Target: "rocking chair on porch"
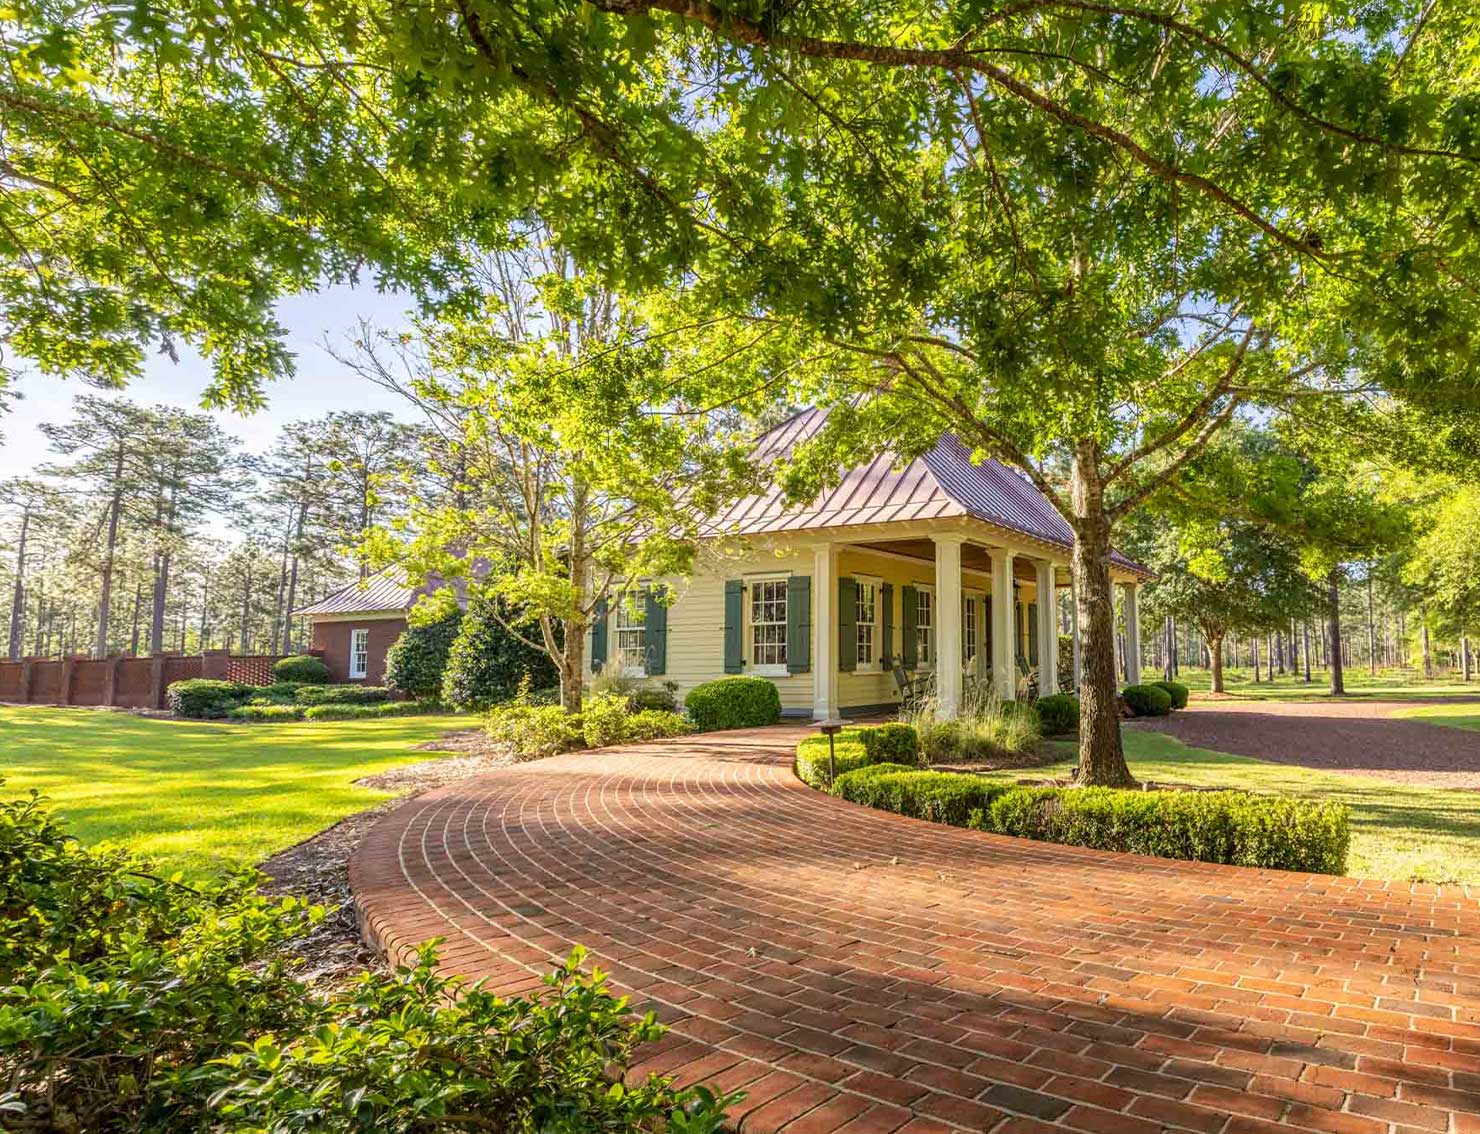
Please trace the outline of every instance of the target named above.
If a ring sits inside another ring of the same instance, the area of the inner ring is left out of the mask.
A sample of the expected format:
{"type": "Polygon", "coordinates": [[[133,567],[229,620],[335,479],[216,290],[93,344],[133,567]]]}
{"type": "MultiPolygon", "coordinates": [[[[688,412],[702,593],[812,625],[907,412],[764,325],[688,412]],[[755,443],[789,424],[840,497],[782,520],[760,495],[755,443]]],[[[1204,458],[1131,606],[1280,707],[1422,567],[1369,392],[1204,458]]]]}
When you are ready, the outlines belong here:
{"type": "Polygon", "coordinates": [[[892,662],[891,668],[900,699],[900,705],[902,709],[910,707],[929,696],[930,674],[910,674],[897,659],[892,662]]]}

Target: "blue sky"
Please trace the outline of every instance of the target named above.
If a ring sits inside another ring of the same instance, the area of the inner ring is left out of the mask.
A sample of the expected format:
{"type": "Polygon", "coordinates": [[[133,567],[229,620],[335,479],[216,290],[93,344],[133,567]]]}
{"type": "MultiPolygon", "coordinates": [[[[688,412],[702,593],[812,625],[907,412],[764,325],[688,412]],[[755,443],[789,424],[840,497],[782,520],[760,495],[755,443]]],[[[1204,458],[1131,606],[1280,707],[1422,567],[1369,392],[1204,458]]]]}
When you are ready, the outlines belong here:
{"type": "MultiPolygon", "coordinates": [[[[345,370],[325,351],[325,340],[342,347],[363,316],[386,328],[402,325],[407,304],[403,296],[379,294],[372,286],[338,287],[285,300],[277,306],[279,320],[289,332],[289,347],[297,357],[294,377],[272,384],[266,391],[268,406],[247,418],[230,411],[212,411],[226,431],[240,438],[251,452],[268,448],[279,427],[286,422],[321,415],[336,409],[387,410],[410,421],[413,417],[399,399],[345,370]]],[[[80,393],[98,393],[81,383],[25,373],[16,386],[24,396],[0,421],[0,478],[27,474],[53,458],[38,425],[70,418],[72,400],[80,393]]],[[[148,404],[164,403],[199,410],[199,397],[209,381],[209,369],[194,353],[183,350],[178,365],[163,356],[150,357],[145,374],[123,391],[104,393],[148,404]]]]}

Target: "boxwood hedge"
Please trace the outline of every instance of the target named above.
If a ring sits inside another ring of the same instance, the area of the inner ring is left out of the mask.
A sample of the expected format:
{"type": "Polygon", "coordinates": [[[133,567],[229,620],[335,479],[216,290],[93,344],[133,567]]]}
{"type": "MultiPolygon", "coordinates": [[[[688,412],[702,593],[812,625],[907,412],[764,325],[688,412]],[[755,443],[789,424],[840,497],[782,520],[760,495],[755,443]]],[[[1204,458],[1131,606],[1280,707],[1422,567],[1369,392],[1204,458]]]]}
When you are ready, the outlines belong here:
{"type": "MultiPolygon", "coordinates": [[[[913,726],[900,723],[889,723],[876,726],[864,726],[845,729],[835,736],[835,764],[837,777],[866,767],[917,767],[919,757],[919,738],[913,726]]],[[[828,787],[828,738],[819,735],[806,738],[799,744],[796,765],[797,776],[813,787],[824,788],[828,787]]]]}
{"type": "Polygon", "coordinates": [[[1167,716],[1172,710],[1172,695],[1157,685],[1137,684],[1126,686],[1122,691],[1122,696],[1136,716],[1167,716]]]}
{"type": "Polygon", "coordinates": [[[780,720],[781,708],[779,694],[774,683],[762,677],[735,676],[718,679],[695,686],[685,695],[685,706],[696,728],[703,732],[770,725],[780,720]]]}
{"type": "Polygon", "coordinates": [[[1185,708],[1189,702],[1190,690],[1188,686],[1180,682],[1164,680],[1160,680],[1150,683],[1156,687],[1164,690],[1171,698],[1171,709],[1178,710],[1185,708]]]}
{"type": "Polygon", "coordinates": [[[1078,846],[1188,860],[1318,873],[1343,873],[1350,839],[1350,813],[1344,804],[1226,791],[1143,791],[1096,788],[1035,788],[991,782],[971,774],[916,770],[895,763],[860,767],[839,775],[832,792],[846,799],[891,812],[1007,835],[1078,846]]]}

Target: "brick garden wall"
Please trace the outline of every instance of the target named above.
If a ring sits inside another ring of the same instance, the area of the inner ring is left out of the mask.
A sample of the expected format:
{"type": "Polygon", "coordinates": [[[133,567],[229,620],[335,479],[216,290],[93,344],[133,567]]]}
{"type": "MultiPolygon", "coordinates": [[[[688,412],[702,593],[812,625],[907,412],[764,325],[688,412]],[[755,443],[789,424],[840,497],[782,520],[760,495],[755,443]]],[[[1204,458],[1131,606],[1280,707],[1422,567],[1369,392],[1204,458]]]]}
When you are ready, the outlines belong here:
{"type": "Polygon", "coordinates": [[[230,656],[224,651],[209,651],[204,654],[187,655],[171,653],[142,657],[117,655],[105,658],[26,659],[18,662],[0,661],[0,702],[161,709],[165,707],[165,690],[174,681],[204,677],[258,684],[270,684],[272,667],[281,655],[230,656]]]}

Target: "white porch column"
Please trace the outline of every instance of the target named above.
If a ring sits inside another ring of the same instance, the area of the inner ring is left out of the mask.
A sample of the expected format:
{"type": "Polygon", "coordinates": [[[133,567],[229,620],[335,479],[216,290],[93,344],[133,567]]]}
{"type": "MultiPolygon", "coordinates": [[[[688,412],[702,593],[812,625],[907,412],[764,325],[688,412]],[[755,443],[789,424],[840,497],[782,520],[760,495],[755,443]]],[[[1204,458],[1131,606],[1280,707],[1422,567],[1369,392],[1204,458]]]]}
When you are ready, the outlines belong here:
{"type": "Polygon", "coordinates": [[[823,544],[815,547],[812,584],[813,602],[813,674],[814,694],[813,717],[819,721],[838,716],[838,639],[837,616],[838,590],[836,544],[823,544]]]}
{"type": "Polygon", "coordinates": [[[1013,591],[1013,554],[1007,550],[994,548],[991,553],[992,606],[992,660],[993,682],[999,697],[1008,701],[1015,700],[1016,682],[1015,633],[1015,605],[1013,591]]]}
{"type": "Polygon", "coordinates": [[[1139,587],[1139,583],[1126,583],[1124,589],[1125,639],[1127,684],[1139,684],[1141,680],[1141,643],[1137,601],[1139,587]]]}
{"type": "Polygon", "coordinates": [[[937,639],[936,676],[938,715],[948,719],[957,715],[961,703],[962,687],[962,633],[963,601],[961,575],[961,559],[962,537],[954,535],[931,536],[935,549],[935,570],[937,639]]]}
{"type": "Polygon", "coordinates": [[[1037,608],[1037,625],[1034,630],[1038,637],[1039,669],[1038,687],[1040,696],[1056,693],[1058,689],[1058,648],[1056,571],[1053,563],[1045,560],[1036,562],[1037,608]]]}
{"type": "Polygon", "coordinates": [[[1077,595],[1077,583],[1073,582],[1071,577],[1071,619],[1072,657],[1074,692],[1077,697],[1082,681],[1082,653],[1078,618],[1077,595]]]}

